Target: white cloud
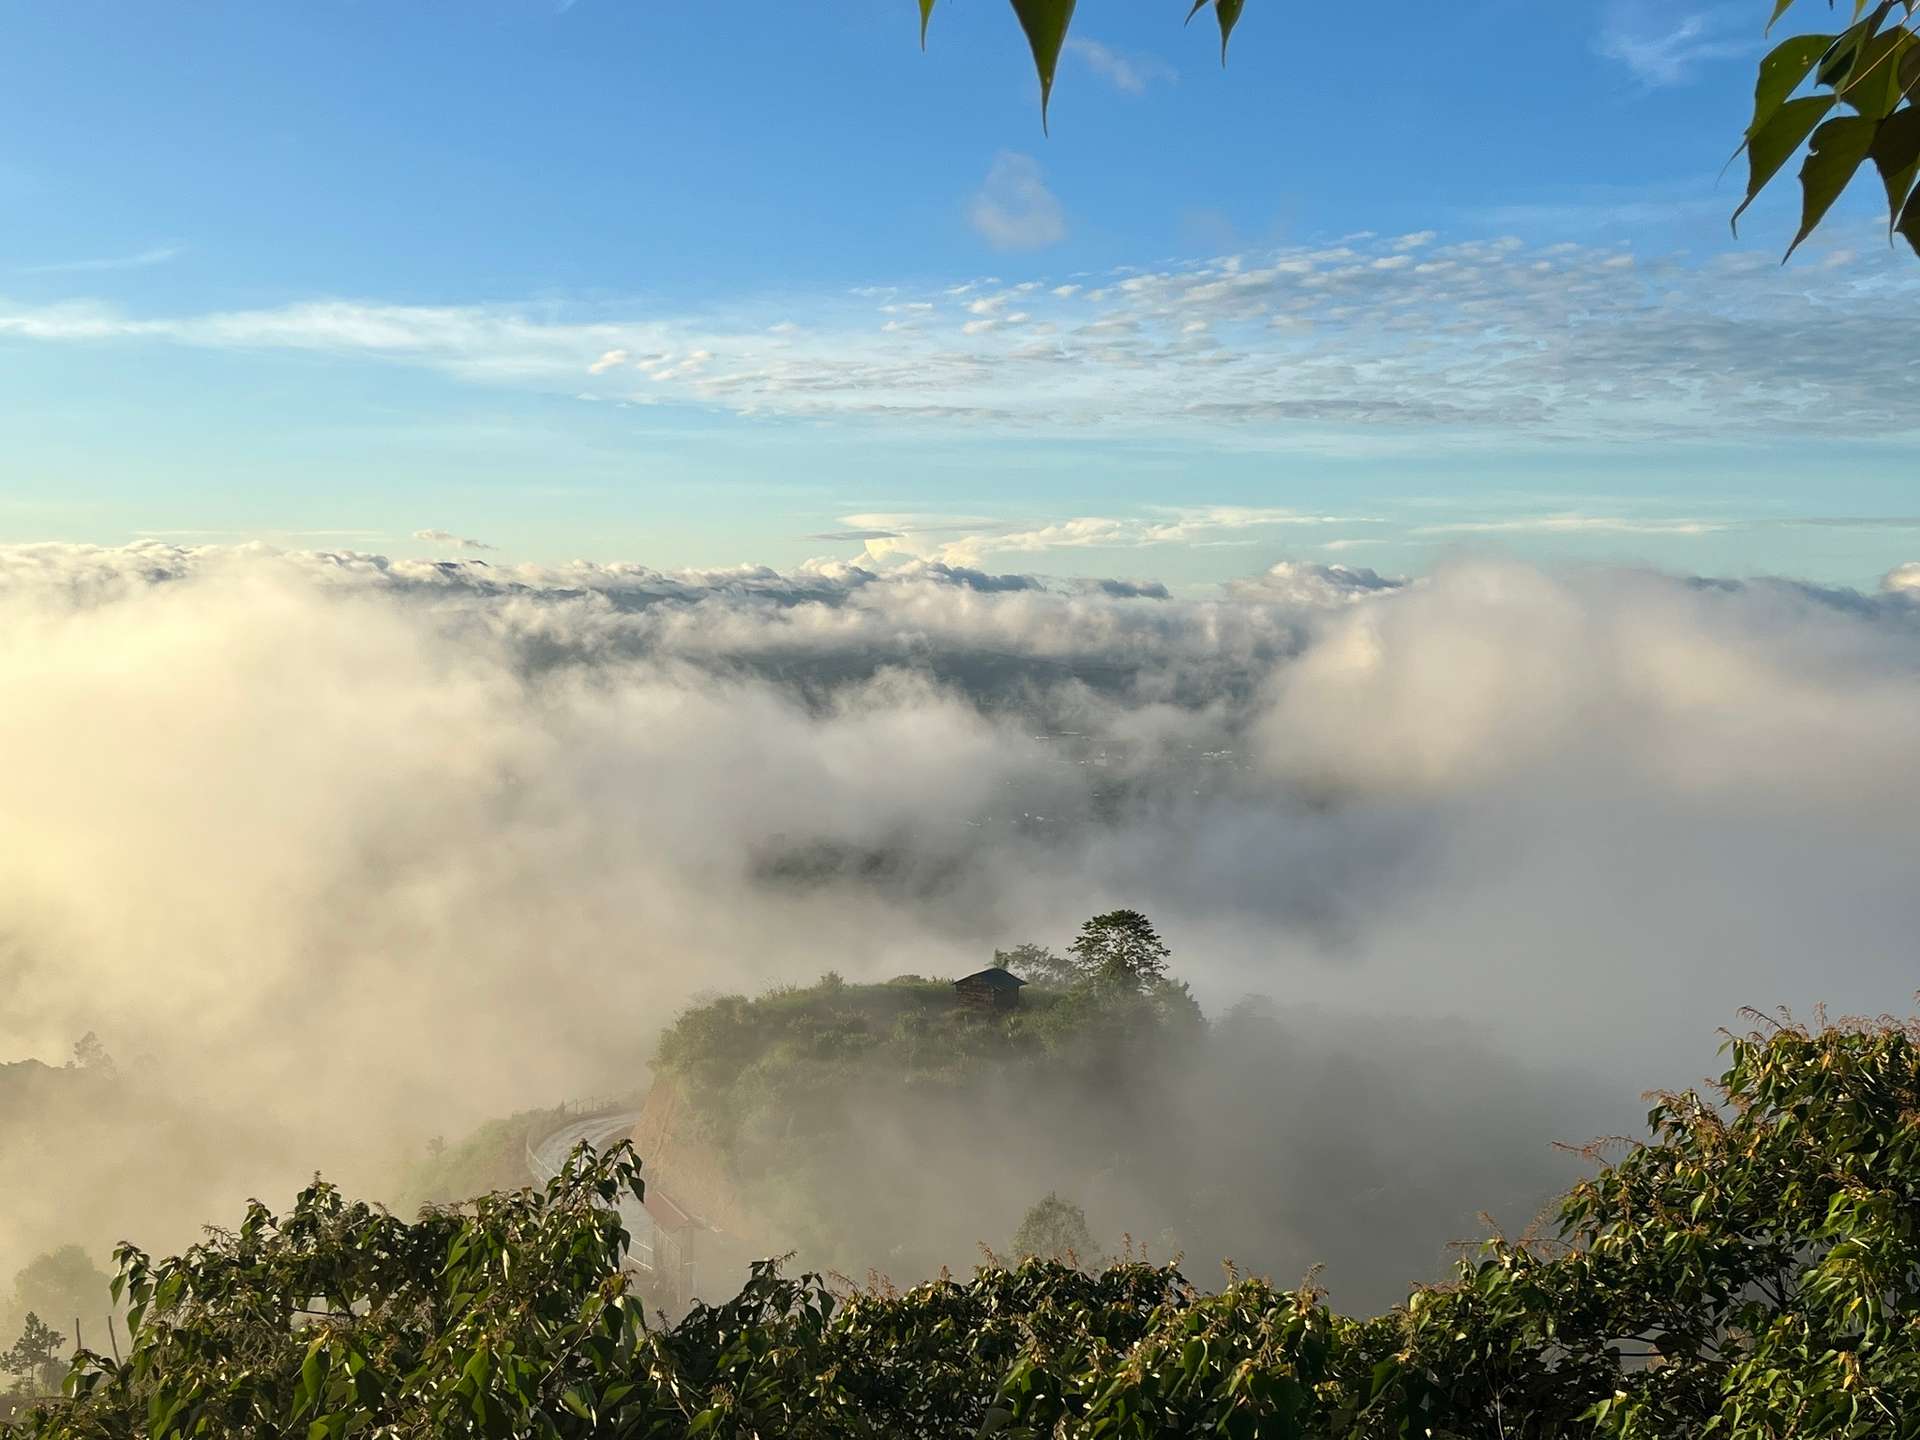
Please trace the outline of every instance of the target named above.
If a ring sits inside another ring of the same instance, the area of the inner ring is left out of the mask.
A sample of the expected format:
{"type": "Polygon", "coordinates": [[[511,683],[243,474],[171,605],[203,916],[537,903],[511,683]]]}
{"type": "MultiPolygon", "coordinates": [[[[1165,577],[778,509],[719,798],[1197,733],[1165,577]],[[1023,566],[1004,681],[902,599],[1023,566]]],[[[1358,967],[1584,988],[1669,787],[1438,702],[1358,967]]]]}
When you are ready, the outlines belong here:
{"type": "Polygon", "coordinates": [[[1064,208],[1047,187],[1039,164],[1031,156],[1003,151],[995,160],[980,191],[973,197],[968,216],[973,229],[996,249],[1013,251],[1044,248],[1061,242],[1068,233],[1064,208]]]}
{"type": "Polygon", "coordinates": [[[1178,72],[1159,57],[1123,53],[1094,39],[1086,37],[1070,37],[1066,43],[1067,51],[1083,60],[1091,70],[1123,94],[1142,95],[1154,82],[1177,82],[1178,72]]]}
{"type": "Polygon", "coordinates": [[[1609,0],[1597,46],[1600,55],[1625,65],[1639,82],[1650,87],[1678,85],[1690,79],[1697,68],[1712,61],[1744,55],[1753,49],[1753,18],[1747,6],[1683,10],[1652,0],[1609,0]]]}
{"type": "Polygon", "coordinates": [[[429,528],[415,531],[412,537],[417,540],[462,551],[491,551],[497,547],[477,539],[464,537],[442,529],[429,528]]]}

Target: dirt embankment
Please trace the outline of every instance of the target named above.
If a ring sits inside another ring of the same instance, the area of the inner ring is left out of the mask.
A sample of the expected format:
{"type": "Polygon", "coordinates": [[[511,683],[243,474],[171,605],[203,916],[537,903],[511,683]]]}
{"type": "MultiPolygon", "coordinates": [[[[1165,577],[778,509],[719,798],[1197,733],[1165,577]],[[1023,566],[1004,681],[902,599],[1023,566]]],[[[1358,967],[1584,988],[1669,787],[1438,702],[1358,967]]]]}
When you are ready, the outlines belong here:
{"type": "Polygon", "coordinates": [[[651,1087],[631,1137],[643,1164],[643,1177],[671,1196],[676,1204],[740,1242],[750,1246],[765,1230],[740,1199],[722,1155],[702,1137],[699,1121],[683,1092],[670,1076],[658,1075],[651,1087]]]}

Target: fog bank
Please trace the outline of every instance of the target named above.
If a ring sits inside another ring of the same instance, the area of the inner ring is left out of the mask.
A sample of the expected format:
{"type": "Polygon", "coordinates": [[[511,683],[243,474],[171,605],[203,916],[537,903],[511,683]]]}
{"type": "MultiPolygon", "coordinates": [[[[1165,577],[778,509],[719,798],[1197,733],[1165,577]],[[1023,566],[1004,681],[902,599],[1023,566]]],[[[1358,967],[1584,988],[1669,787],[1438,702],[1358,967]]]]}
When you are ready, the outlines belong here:
{"type": "MultiPolygon", "coordinates": [[[[1899,571],[1875,594],[1463,558],[1410,585],[1359,570],[1290,564],[1198,600],[1141,581],[1056,582],[937,566],[670,574],[637,566],[513,567],[145,545],[0,549],[0,1059],[59,1058],[91,1030],[168,1105],[244,1130],[220,1163],[155,1170],[137,1135],[35,1150],[55,1173],[0,1173],[0,1265],[66,1239],[174,1242],[251,1191],[276,1199],[310,1170],[378,1177],[400,1150],[488,1115],[639,1081],[652,1034],[692,995],[820,975],[960,974],[1021,939],[1063,943],[1084,916],[1122,903],[1150,912],[1204,1005],[1217,1014],[1249,991],[1341,1027],[1465,1026],[1489,1061],[1469,1078],[1416,1048],[1368,1057],[1370,1082],[1345,1099],[1264,1105],[1273,1152],[1332,1155],[1407,1091],[1460,1155],[1482,1144],[1487,1076],[1552,1072],[1571,1127],[1635,1110],[1638,1091],[1706,1073],[1719,1027],[1743,1005],[1876,1011],[1909,1004],[1920,899],[1912,819],[1920,805],[1920,591],[1899,571]]],[[[1318,1198],[1275,1224],[1337,1226],[1340,1209],[1318,1198]]]]}

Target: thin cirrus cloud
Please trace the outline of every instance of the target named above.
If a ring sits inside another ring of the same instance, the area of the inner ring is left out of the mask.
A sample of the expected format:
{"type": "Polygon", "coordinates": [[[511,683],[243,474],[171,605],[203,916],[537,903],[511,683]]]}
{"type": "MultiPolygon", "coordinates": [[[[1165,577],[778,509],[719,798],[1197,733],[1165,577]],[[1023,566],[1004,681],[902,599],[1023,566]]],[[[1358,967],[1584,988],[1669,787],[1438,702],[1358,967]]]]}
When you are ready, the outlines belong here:
{"type": "Polygon", "coordinates": [[[861,543],[902,539],[903,532],[885,529],[863,528],[849,528],[810,533],[802,537],[806,540],[829,543],[861,543]]]}
{"type": "Polygon", "coordinates": [[[18,273],[32,275],[108,272],[148,268],[170,262],[183,254],[183,247],[175,245],[151,247],[128,255],[74,259],[37,264],[20,267],[18,273]]]}
{"type": "Polygon", "coordinates": [[[44,304],[0,301],[0,343],[187,346],[247,354],[310,353],[439,371],[461,382],[572,396],[590,379],[593,399],[770,420],[930,426],[1072,436],[1167,437],[1214,445],[1284,442],[1306,453],[1394,455],[1502,446],[1753,441],[1768,436],[1886,440],[1914,433],[1911,353],[1887,315],[1920,302],[1920,276],[1882,242],[1833,251],[1782,283],[1774,255],[1737,251],[1700,261],[1575,241],[1453,240],[1424,231],[1101,273],[893,285],[736,301],[708,313],[676,313],[654,306],[410,305],[371,300],[311,300],[270,308],[150,316],[96,299],[44,304]]]}
{"type": "Polygon", "coordinates": [[[1453,535],[1490,534],[1697,536],[1718,533],[1733,527],[1731,522],[1686,518],[1664,518],[1559,513],[1492,520],[1473,520],[1414,527],[1413,535],[1453,535]]]}
{"type": "Polygon", "coordinates": [[[1601,56],[1624,65],[1639,83],[1650,88],[1672,86],[1688,82],[1706,64],[1747,54],[1754,47],[1751,35],[1751,8],[1745,5],[1682,9],[1648,0],[1612,0],[1606,8],[1596,48],[1601,56]]]}
{"type": "Polygon", "coordinates": [[[1775,522],[1784,526],[1795,527],[1846,529],[1878,529],[1895,530],[1920,529],[1920,516],[1805,516],[1793,517],[1775,522]]]}

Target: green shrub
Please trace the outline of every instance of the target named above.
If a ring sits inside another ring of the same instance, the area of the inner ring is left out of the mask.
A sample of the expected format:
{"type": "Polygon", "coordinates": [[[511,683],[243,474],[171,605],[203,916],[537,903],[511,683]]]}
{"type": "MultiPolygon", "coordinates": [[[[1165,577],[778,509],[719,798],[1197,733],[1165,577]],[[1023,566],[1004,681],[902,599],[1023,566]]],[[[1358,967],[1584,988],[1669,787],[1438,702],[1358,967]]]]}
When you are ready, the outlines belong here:
{"type": "Polygon", "coordinates": [[[240,1228],[158,1263],[128,1247],[119,1256],[133,1344],[124,1361],[83,1353],[68,1379],[69,1398],[25,1418],[19,1433],[45,1440],[204,1436],[893,1437],[988,1435],[1113,1440],[1205,1435],[1331,1440],[1763,1437],[1862,1440],[1920,1434],[1920,1047],[1910,1026],[1778,1030],[1733,1041],[1719,1093],[1662,1096],[1649,1116],[1650,1136],[1568,1195],[1553,1244],[1492,1241],[1446,1285],[1415,1290],[1402,1308],[1367,1320],[1335,1315],[1315,1293],[1248,1278],[1202,1295],[1173,1268],[1126,1262],[1092,1275],[1039,1259],[890,1293],[845,1294],[763,1262],[736,1296],[667,1328],[649,1328],[620,1267],[625,1244],[611,1200],[640,1181],[631,1153],[579,1154],[555,1182],[403,1222],[316,1183],[283,1220],[254,1205],[240,1228]]]}

